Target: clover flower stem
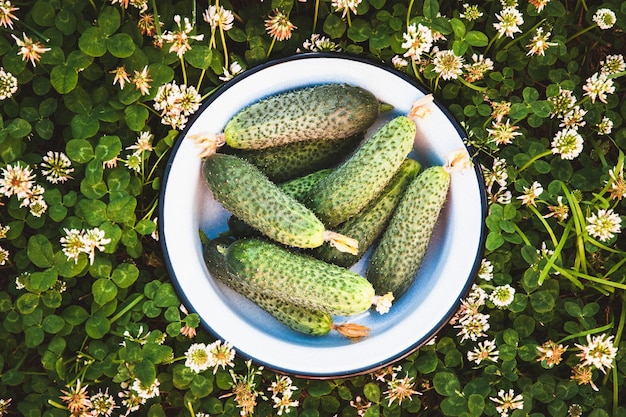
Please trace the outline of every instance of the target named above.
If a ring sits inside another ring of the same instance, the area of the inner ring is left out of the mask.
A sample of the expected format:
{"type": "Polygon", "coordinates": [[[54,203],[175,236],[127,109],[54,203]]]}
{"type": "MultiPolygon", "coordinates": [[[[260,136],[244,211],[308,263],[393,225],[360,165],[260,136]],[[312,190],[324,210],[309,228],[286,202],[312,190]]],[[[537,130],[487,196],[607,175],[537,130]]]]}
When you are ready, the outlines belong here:
{"type": "Polygon", "coordinates": [[[587,272],[586,256],[584,244],[584,237],[586,233],[584,226],[585,222],[585,218],[583,214],[577,199],[572,195],[563,182],[561,184],[569,204],[572,210],[572,218],[574,222],[576,233],[576,248],[578,253],[574,265],[576,269],[581,268],[583,272],[587,272]]]}
{"type": "Polygon", "coordinates": [[[276,41],[276,38],[274,37],[272,37],[272,40],[270,45],[266,54],[266,58],[269,58],[270,55],[276,41]]]}
{"type": "Polygon", "coordinates": [[[538,154],[533,157],[523,165],[523,166],[518,169],[518,173],[522,172],[528,168],[536,161],[544,157],[548,156],[552,154],[552,153],[551,149],[542,153],[538,154]]]}
{"type": "Polygon", "coordinates": [[[315,33],[316,31],[318,17],[320,0],[316,0],[315,3],[314,9],[313,26],[312,32],[315,33]]]}
{"type": "Polygon", "coordinates": [[[414,4],[414,0],[410,0],[407,10],[406,27],[410,26],[410,24],[412,8],[414,4]]]}
{"type": "Polygon", "coordinates": [[[31,26],[27,23],[22,20],[19,23],[33,33],[43,41],[47,43],[51,41],[50,37],[46,36],[36,29],[31,26]]]}
{"type": "Polygon", "coordinates": [[[199,91],[200,91],[201,85],[203,81],[204,77],[206,73],[206,69],[202,69],[200,74],[198,78],[198,81],[196,85],[196,90],[199,91]]]}
{"type": "MultiPolygon", "coordinates": [[[[626,292],[621,292],[621,312],[619,321],[615,335],[614,344],[615,347],[618,347],[620,343],[626,321],[626,292]]],[[[617,409],[619,402],[618,374],[618,365],[616,360],[614,366],[612,370],[613,384],[613,415],[617,415],[617,409]]],[[[605,380],[609,376],[605,376],[605,380]]]]}
{"type": "Polygon", "coordinates": [[[614,323],[612,321],[606,325],[583,331],[563,337],[563,338],[556,342],[556,344],[561,344],[567,341],[581,337],[598,333],[606,332],[610,330],[614,327],[614,323]]]}
{"type": "Polygon", "coordinates": [[[155,22],[155,27],[157,38],[160,38],[162,33],[161,30],[161,26],[159,18],[159,12],[158,14],[157,4],[156,0],[151,0],[151,4],[153,11],[155,22]]]}
{"type": "Polygon", "coordinates": [[[229,67],[229,58],[228,54],[227,45],[223,28],[220,25],[220,36],[223,47],[224,57],[224,67],[227,68],[229,67]]]}
{"type": "Polygon", "coordinates": [[[181,55],[180,60],[181,68],[183,79],[183,84],[187,85],[187,77],[186,68],[184,60],[184,59],[181,55]]]}
{"type": "Polygon", "coordinates": [[[122,317],[133,308],[141,301],[145,298],[145,294],[139,294],[137,297],[130,302],[124,307],[116,314],[110,320],[111,323],[113,323],[122,317]]]}
{"type": "Polygon", "coordinates": [[[565,43],[567,44],[571,41],[582,35],[587,32],[593,29],[598,27],[597,23],[587,27],[578,32],[567,39],[566,39],[565,43]]]}
{"type": "Polygon", "coordinates": [[[517,43],[518,43],[525,38],[529,37],[532,33],[546,21],[545,17],[544,19],[541,20],[531,28],[525,31],[523,34],[516,38],[512,40],[501,49],[507,50],[512,46],[517,43]]]}
{"type": "MultiPolygon", "coordinates": [[[[568,236],[571,229],[573,220],[570,220],[566,225],[564,229],[562,234],[561,239],[554,249],[554,253],[548,258],[546,264],[542,270],[538,279],[538,284],[542,285],[550,270],[556,268],[555,261],[560,258],[560,255],[568,236]]],[[[578,283],[576,284],[579,288],[583,288],[582,284],[578,283]]]]}
{"type": "Polygon", "coordinates": [[[462,77],[458,77],[457,79],[465,86],[466,86],[474,90],[479,92],[483,92],[487,90],[487,87],[480,87],[470,83],[462,77]]]}
{"type": "Polygon", "coordinates": [[[528,205],[527,207],[533,212],[541,222],[546,230],[550,236],[553,244],[556,247],[558,244],[558,240],[554,232],[544,217],[539,212],[536,207],[532,205],[528,205]]]}
{"type": "Polygon", "coordinates": [[[532,246],[532,244],[526,235],[516,223],[514,226],[514,228],[515,230],[518,235],[523,241],[527,246],[532,246]]]}
{"type": "Polygon", "coordinates": [[[555,266],[555,269],[561,273],[568,273],[572,277],[584,279],[591,282],[599,284],[605,287],[617,288],[618,289],[626,290],[626,284],[615,282],[608,280],[608,275],[600,277],[578,272],[573,270],[567,270],[563,268],[555,266]]]}
{"type": "Polygon", "coordinates": [[[417,68],[416,63],[414,59],[412,59],[411,62],[412,68],[416,78],[420,83],[424,84],[423,80],[417,68]]]}
{"type": "Polygon", "coordinates": [[[186,408],[187,408],[189,412],[191,417],[194,417],[196,415],[192,405],[191,401],[187,401],[186,404],[186,408]]]}

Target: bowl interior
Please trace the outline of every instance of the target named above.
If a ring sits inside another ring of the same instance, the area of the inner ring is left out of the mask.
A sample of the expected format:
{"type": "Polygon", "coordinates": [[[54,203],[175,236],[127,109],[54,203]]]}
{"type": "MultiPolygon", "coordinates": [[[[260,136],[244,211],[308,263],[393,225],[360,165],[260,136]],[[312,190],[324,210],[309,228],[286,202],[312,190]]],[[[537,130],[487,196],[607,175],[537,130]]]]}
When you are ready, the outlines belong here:
{"type": "MultiPolygon", "coordinates": [[[[227,230],[228,213],[212,197],[201,176],[198,149],[186,136],[221,132],[227,121],[240,109],[269,95],[303,86],[332,82],[342,82],[367,88],[383,102],[393,105],[393,110],[381,116],[368,134],[395,116],[408,113],[413,103],[426,94],[409,79],[390,69],[364,60],[338,55],[298,55],[244,72],[211,97],[182,134],[170,159],[162,189],[159,219],[161,241],[171,276],[180,296],[189,309],[199,314],[204,325],[218,337],[233,344],[238,353],[276,371],[307,377],[325,378],[352,375],[370,371],[390,363],[408,354],[429,340],[451,317],[473,280],[482,257],[483,243],[483,224],[486,208],[482,178],[478,168],[454,173],[448,200],[440,217],[426,256],[412,286],[393,306],[388,314],[380,315],[373,311],[350,317],[336,317],[334,322],[354,322],[371,327],[370,337],[353,342],[334,332],[321,337],[302,335],[279,323],[254,304],[212,278],[204,265],[199,229],[212,238],[227,230]]],[[[464,133],[446,110],[434,101],[429,115],[418,123],[418,132],[411,155],[425,167],[444,163],[446,156],[464,145],[464,133]]],[[[351,269],[364,274],[370,253],[351,269]]]]}

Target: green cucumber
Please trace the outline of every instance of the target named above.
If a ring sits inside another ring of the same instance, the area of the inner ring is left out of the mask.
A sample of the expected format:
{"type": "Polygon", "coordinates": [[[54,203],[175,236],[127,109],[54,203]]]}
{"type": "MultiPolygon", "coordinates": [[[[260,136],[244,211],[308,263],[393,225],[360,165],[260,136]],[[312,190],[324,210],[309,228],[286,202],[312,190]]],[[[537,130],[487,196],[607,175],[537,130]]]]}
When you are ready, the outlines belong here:
{"type": "Polygon", "coordinates": [[[224,142],[231,147],[239,149],[261,149],[301,141],[327,139],[344,139],[368,129],[379,116],[381,106],[377,98],[370,92],[362,88],[345,84],[331,83],[295,89],[267,97],[242,109],[229,120],[224,129],[224,142]]]}
{"type": "Polygon", "coordinates": [[[380,193],[390,180],[412,149],[416,133],[416,125],[411,119],[405,116],[398,116],[385,124],[369,138],[347,159],[340,165],[326,178],[318,183],[311,191],[307,197],[305,203],[327,227],[333,227],[349,219],[357,214],[380,193]]]}
{"type": "MultiPolygon", "coordinates": [[[[313,185],[331,173],[332,169],[328,168],[317,171],[304,176],[300,177],[278,184],[278,187],[286,194],[301,202],[313,185]]],[[[241,238],[242,237],[257,236],[261,235],[261,233],[236,216],[231,215],[228,220],[229,229],[233,236],[241,238]]]]}
{"type": "Polygon", "coordinates": [[[378,291],[388,291],[393,293],[397,300],[409,287],[415,278],[426,252],[441,211],[447,198],[451,175],[444,166],[434,166],[426,169],[409,184],[390,221],[388,226],[372,256],[366,272],[366,276],[378,291]]]}
{"type": "Polygon", "coordinates": [[[248,286],[243,284],[235,277],[228,272],[225,261],[224,250],[232,241],[220,238],[207,242],[204,246],[203,254],[207,268],[213,277],[219,280],[257,305],[273,317],[293,330],[307,335],[318,336],[325,335],[334,330],[347,337],[354,338],[368,336],[369,328],[354,323],[334,324],[332,316],[326,313],[301,307],[252,290],[248,286]]]}
{"type": "Polygon", "coordinates": [[[334,166],[342,160],[354,150],[362,140],[364,136],[362,132],[345,139],[339,140],[314,140],[294,143],[257,150],[231,150],[231,152],[251,162],[255,165],[274,182],[280,183],[309,174],[316,171],[334,166]]]}
{"type": "Polygon", "coordinates": [[[251,291],[258,292],[302,307],[324,312],[332,315],[349,316],[365,312],[374,304],[381,313],[388,311],[391,299],[389,295],[378,297],[369,281],[362,276],[348,269],[322,261],[301,253],[293,251],[266,240],[254,238],[246,238],[235,241],[225,249],[225,258],[227,271],[251,291]]]}
{"type": "Polygon", "coordinates": [[[268,237],[285,245],[301,248],[312,248],[320,246],[327,241],[331,244],[336,245],[342,250],[357,251],[358,242],[333,232],[328,231],[315,214],[301,203],[285,193],[274,183],[269,180],[259,169],[249,162],[234,155],[216,153],[204,160],[202,166],[203,177],[214,198],[228,211],[268,237]]]}
{"type": "Polygon", "coordinates": [[[379,196],[374,199],[363,211],[339,226],[337,232],[351,237],[359,241],[359,249],[357,255],[338,251],[333,247],[325,245],[317,248],[312,251],[314,257],[345,267],[349,267],[358,261],[375,241],[381,236],[389,221],[408,184],[415,178],[421,168],[421,164],[413,159],[407,158],[379,196]]]}

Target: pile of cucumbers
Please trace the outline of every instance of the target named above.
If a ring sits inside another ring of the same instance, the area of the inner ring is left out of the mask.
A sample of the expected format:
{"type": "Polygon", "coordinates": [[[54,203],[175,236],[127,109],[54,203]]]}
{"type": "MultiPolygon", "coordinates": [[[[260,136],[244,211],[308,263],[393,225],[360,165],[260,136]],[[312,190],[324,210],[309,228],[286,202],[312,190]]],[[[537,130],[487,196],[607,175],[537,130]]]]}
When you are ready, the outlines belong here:
{"type": "Polygon", "coordinates": [[[352,323],[334,324],[333,318],[359,315],[374,307],[382,315],[391,308],[391,302],[404,294],[416,275],[447,197],[451,179],[448,166],[434,166],[423,169],[418,161],[409,157],[416,134],[416,121],[405,115],[394,117],[368,135],[366,133],[390,106],[382,103],[367,89],[346,84],[329,83],[285,91],[260,100],[242,109],[229,120],[219,138],[220,147],[214,152],[203,152],[202,175],[215,200],[231,213],[228,232],[204,242],[204,258],[210,274],[254,302],[284,324],[301,333],[319,336],[334,330],[354,339],[367,336],[369,328],[352,323]],[[373,251],[364,275],[349,269],[373,246],[373,251]]]}

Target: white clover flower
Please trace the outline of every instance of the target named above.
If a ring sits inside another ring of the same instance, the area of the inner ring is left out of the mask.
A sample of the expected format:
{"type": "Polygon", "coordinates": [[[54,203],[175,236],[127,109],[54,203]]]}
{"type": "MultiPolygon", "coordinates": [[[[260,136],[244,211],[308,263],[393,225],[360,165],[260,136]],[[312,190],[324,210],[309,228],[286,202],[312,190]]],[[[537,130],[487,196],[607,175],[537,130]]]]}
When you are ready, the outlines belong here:
{"type": "Polygon", "coordinates": [[[188,121],[188,117],[196,111],[200,106],[202,97],[193,86],[188,86],[184,84],[179,85],[174,81],[173,82],[164,84],[159,87],[155,96],[153,105],[154,109],[161,112],[161,122],[176,129],[183,129],[188,121]]]}
{"type": "Polygon", "coordinates": [[[605,30],[612,28],[615,24],[617,20],[615,13],[611,10],[607,8],[601,8],[597,10],[592,19],[598,26],[600,29],[605,30]]]}
{"type": "Polygon", "coordinates": [[[0,179],[0,194],[4,194],[7,198],[15,195],[21,200],[29,198],[33,193],[34,181],[36,175],[32,173],[30,166],[22,166],[19,162],[12,165],[8,165],[1,170],[2,176],[0,179]]]}
{"type": "Polygon", "coordinates": [[[402,57],[398,55],[396,55],[391,59],[392,64],[396,69],[400,69],[404,68],[408,66],[408,61],[402,57]]]}
{"type": "Polygon", "coordinates": [[[74,260],[77,264],[80,253],[85,253],[84,248],[84,243],[82,237],[82,232],[77,229],[69,229],[65,228],[64,230],[66,235],[60,238],[60,242],[64,253],[69,260],[74,260]]]}
{"type": "Polygon", "coordinates": [[[432,32],[428,27],[421,24],[416,25],[412,24],[408,26],[407,31],[403,35],[404,42],[400,46],[408,50],[404,53],[404,57],[409,57],[414,61],[418,61],[423,53],[429,52],[432,47],[433,41],[432,32]]]}
{"type": "Polygon", "coordinates": [[[48,207],[48,205],[46,202],[43,197],[40,196],[33,199],[29,202],[29,210],[31,214],[35,217],[41,217],[46,211],[48,207]]]}
{"type": "Polygon", "coordinates": [[[483,16],[483,12],[479,10],[477,5],[471,5],[467,3],[463,3],[463,12],[458,16],[461,18],[467,19],[469,22],[474,21],[483,16]]]}
{"type": "Polygon", "coordinates": [[[499,352],[496,345],[495,340],[487,340],[479,343],[473,350],[467,352],[467,357],[469,361],[473,361],[478,365],[484,361],[488,361],[497,362],[498,358],[499,352]]]}
{"type": "Polygon", "coordinates": [[[230,65],[228,69],[227,68],[223,68],[223,75],[218,78],[223,81],[228,81],[235,77],[236,75],[242,73],[243,69],[238,61],[233,61],[230,65]]]}
{"type": "Polygon", "coordinates": [[[181,24],[181,15],[175,15],[174,20],[178,27],[178,29],[173,31],[165,31],[161,36],[162,40],[171,44],[169,52],[174,52],[179,58],[183,57],[185,53],[191,49],[190,39],[198,41],[203,40],[204,34],[192,35],[189,34],[194,31],[194,26],[186,16],[183,20],[183,24],[181,24]]]}
{"type": "Polygon", "coordinates": [[[9,258],[9,251],[5,249],[0,246],[0,265],[5,265],[7,261],[9,258]]]}
{"type": "Polygon", "coordinates": [[[587,344],[585,345],[576,344],[574,345],[582,351],[576,355],[581,359],[581,366],[593,366],[595,367],[604,373],[613,367],[613,362],[617,354],[618,349],[613,342],[613,335],[609,336],[603,333],[603,334],[596,336],[586,335],[587,344]]]}
{"type": "Polygon", "coordinates": [[[461,318],[458,324],[454,327],[460,330],[457,336],[461,336],[461,343],[466,340],[476,341],[482,337],[486,337],[486,332],[490,327],[489,321],[490,315],[482,313],[475,313],[461,318]]]}
{"type": "Polygon", "coordinates": [[[548,97],[548,101],[553,105],[553,109],[551,113],[551,118],[555,117],[561,117],[569,111],[576,105],[577,99],[574,95],[572,90],[564,89],[561,87],[559,87],[559,93],[554,96],[548,97]]]}
{"type": "Polygon", "coordinates": [[[536,207],[536,200],[543,192],[543,187],[539,182],[535,181],[528,187],[524,187],[524,194],[516,198],[523,200],[522,201],[522,205],[532,205],[536,207]]]}
{"type": "Polygon", "coordinates": [[[539,27],[536,31],[535,35],[527,45],[528,51],[527,55],[545,55],[545,52],[549,47],[559,45],[556,43],[548,41],[551,34],[550,32],[543,33],[543,28],[539,27]]]}
{"type": "Polygon", "coordinates": [[[538,13],[542,13],[541,12],[546,5],[551,1],[549,0],[529,0],[529,3],[533,5],[537,10],[538,13]]]}
{"type": "Polygon", "coordinates": [[[626,71],[626,63],[622,54],[618,54],[614,55],[607,55],[604,60],[600,62],[601,68],[601,73],[612,74],[616,74],[621,72],[626,71]]]}
{"type": "Polygon", "coordinates": [[[569,128],[570,129],[564,129],[556,133],[551,144],[553,154],[559,154],[562,159],[573,160],[582,152],[584,140],[577,130],[569,128]]]}
{"type": "Polygon", "coordinates": [[[18,88],[18,82],[16,77],[9,72],[5,71],[3,67],[0,67],[0,101],[11,97],[17,92],[18,88]]]}
{"type": "Polygon", "coordinates": [[[108,391],[108,386],[104,392],[100,391],[92,396],[91,396],[90,400],[92,404],[92,409],[95,416],[103,416],[110,417],[113,413],[116,408],[119,408],[116,403],[114,398],[108,391]]]}
{"type": "Polygon", "coordinates": [[[210,367],[213,367],[213,373],[216,373],[218,368],[220,367],[224,370],[227,366],[232,368],[234,365],[233,361],[236,353],[231,343],[225,342],[223,344],[221,340],[216,340],[216,341],[206,346],[206,349],[209,353],[210,357],[209,361],[210,367]]]}
{"type": "Polygon", "coordinates": [[[613,125],[613,121],[609,118],[606,116],[604,116],[600,123],[599,122],[596,126],[600,135],[609,135],[612,131],[613,125]]]}
{"type": "Polygon", "coordinates": [[[226,9],[222,6],[211,5],[204,11],[203,16],[204,20],[210,25],[213,30],[220,28],[221,30],[226,31],[232,29],[234,22],[234,15],[231,11],[226,9]]]}
{"type": "Polygon", "coordinates": [[[8,225],[2,226],[4,225],[0,224],[0,239],[3,239],[7,237],[7,234],[10,229],[10,226],[8,225]]]}
{"type": "Polygon", "coordinates": [[[62,183],[72,178],[69,174],[73,172],[75,168],[72,168],[70,159],[62,152],[58,152],[48,151],[46,155],[43,158],[43,162],[41,163],[42,173],[46,178],[50,182],[53,184],[62,183]]]}
{"type": "Polygon", "coordinates": [[[520,33],[521,29],[518,27],[523,24],[524,20],[522,15],[516,7],[505,7],[500,13],[496,15],[498,22],[493,24],[494,28],[498,31],[500,37],[506,36],[512,38],[513,38],[515,33],[520,33]]]}
{"type": "Polygon", "coordinates": [[[463,64],[463,58],[457,55],[451,50],[441,50],[436,52],[435,56],[433,60],[434,70],[443,80],[456,79],[462,74],[463,64]]]}
{"type": "Polygon", "coordinates": [[[496,287],[492,291],[489,296],[489,300],[498,308],[504,308],[509,306],[513,302],[515,293],[515,289],[508,284],[496,287]]]}
{"type": "Polygon", "coordinates": [[[6,28],[13,29],[14,21],[20,20],[12,13],[15,11],[21,9],[12,5],[11,1],[7,0],[0,0],[0,27],[4,27],[6,28]]]}
{"type": "Polygon", "coordinates": [[[410,399],[414,395],[421,395],[421,393],[415,390],[415,382],[413,377],[411,377],[407,374],[402,378],[398,378],[397,373],[393,373],[391,379],[387,383],[387,389],[384,393],[386,397],[389,401],[388,406],[391,406],[395,400],[400,405],[404,399],[410,399]]]}
{"type": "Polygon", "coordinates": [[[509,411],[517,409],[523,409],[523,396],[520,394],[516,395],[513,389],[510,389],[508,392],[500,390],[497,397],[489,397],[493,402],[497,404],[496,409],[500,414],[501,417],[506,417],[509,415],[509,411]]]}
{"type": "Polygon", "coordinates": [[[140,397],[146,400],[156,397],[160,395],[160,391],[159,387],[161,382],[156,378],[151,384],[147,386],[142,383],[139,379],[135,379],[131,387],[133,391],[137,392],[140,397]]]}
{"type": "Polygon", "coordinates": [[[492,264],[489,260],[483,258],[480,267],[478,271],[478,278],[479,278],[485,281],[491,281],[493,278],[493,270],[494,268],[492,264]]]}
{"type": "Polygon", "coordinates": [[[521,135],[523,133],[517,131],[520,127],[512,124],[511,126],[509,118],[504,122],[493,121],[491,128],[486,129],[492,141],[499,145],[503,145],[510,144],[514,138],[521,135]]]}
{"type": "Polygon", "coordinates": [[[126,148],[126,150],[134,150],[135,152],[140,154],[144,152],[149,152],[153,151],[152,143],[153,135],[148,131],[142,131],[137,138],[136,143],[126,148]]]}
{"type": "MultiPolygon", "coordinates": [[[[318,33],[313,33],[308,39],[304,41],[302,47],[304,51],[323,52],[341,51],[341,47],[330,39],[318,33]]],[[[303,51],[297,48],[297,52],[301,52],[303,51]]]]}
{"type": "Polygon", "coordinates": [[[602,102],[606,104],[607,94],[613,94],[615,90],[613,79],[609,78],[607,74],[601,72],[597,72],[590,77],[586,80],[586,84],[582,87],[585,92],[584,96],[589,96],[592,102],[595,102],[596,98],[602,102]]]}
{"type": "Polygon", "coordinates": [[[212,366],[212,355],[208,347],[203,343],[193,343],[188,349],[185,353],[186,360],[185,362],[185,366],[191,369],[194,373],[199,373],[207,369],[212,366]]]}
{"type": "Polygon", "coordinates": [[[333,8],[337,11],[342,11],[342,17],[346,17],[349,11],[356,15],[357,13],[357,8],[363,0],[332,0],[332,4],[333,8]]]}
{"type": "Polygon", "coordinates": [[[83,244],[83,251],[88,254],[90,260],[90,264],[93,264],[95,256],[95,250],[104,251],[106,245],[111,242],[111,239],[105,237],[105,232],[97,227],[92,229],[86,230],[82,236],[83,244]]]}
{"type": "Polygon", "coordinates": [[[587,221],[586,230],[589,234],[603,242],[607,241],[613,238],[615,234],[621,232],[621,219],[618,213],[616,213],[611,209],[599,209],[597,212],[586,218],[587,221]]]}
{"type": "Polygon", "coordinates": [[[485,58],[482,54],[472,54],[472,62],[464,64],[464,69],[463,67],[465,73],[464,78],[471,83],[483,79],[486,73],[494,69],[494,65],[493,61],[489,58],[485,58]]]}
{"type": "Polygon", "coordinates": [[[581,107],[577,105],[563,115],[561,123],[559,125],[560,127],[567,128],[577,129],[586,125],[586,120],[585,122],[584,117],[588,112],[581,107]]]}

